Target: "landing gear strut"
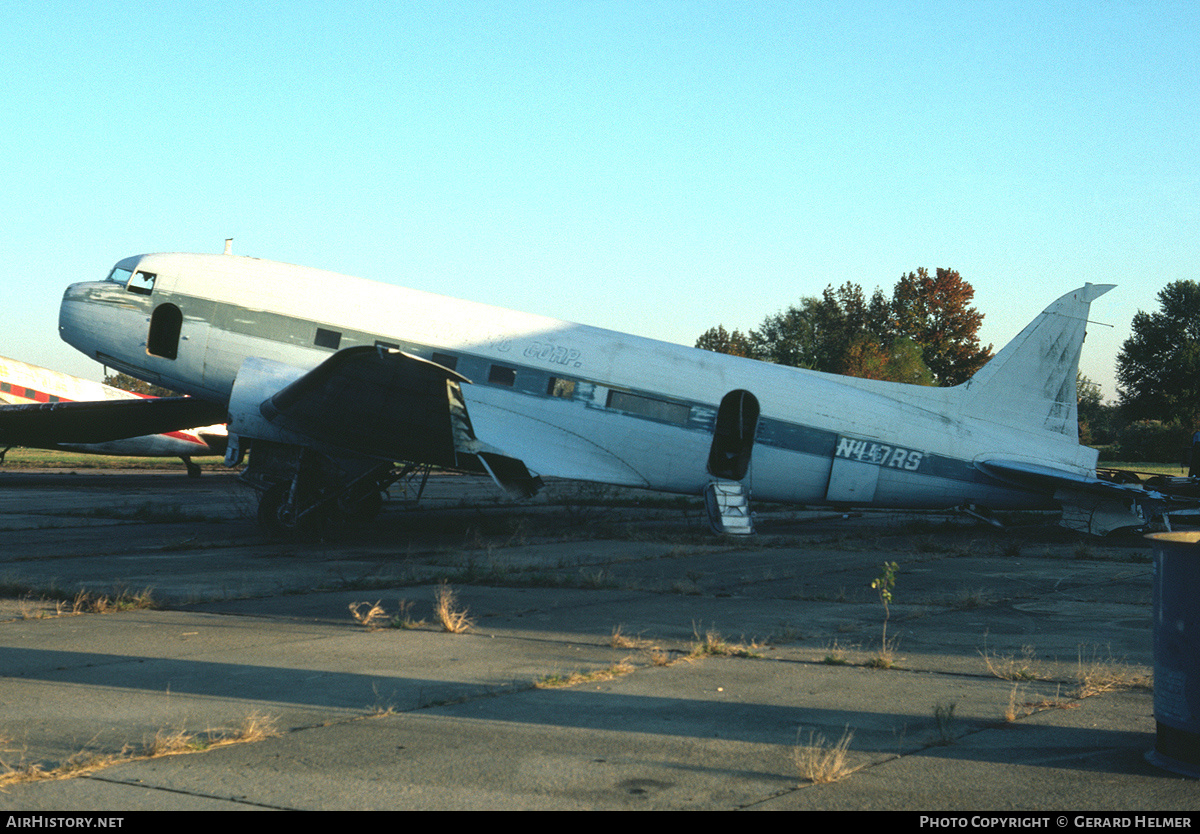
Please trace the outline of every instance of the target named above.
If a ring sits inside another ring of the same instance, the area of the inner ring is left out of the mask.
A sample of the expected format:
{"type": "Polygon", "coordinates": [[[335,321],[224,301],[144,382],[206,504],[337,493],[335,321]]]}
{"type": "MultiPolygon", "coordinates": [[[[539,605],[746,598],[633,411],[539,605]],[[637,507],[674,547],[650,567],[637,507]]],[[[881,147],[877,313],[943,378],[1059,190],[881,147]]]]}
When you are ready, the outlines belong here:
{"type": "Polygon", "coordinates": [[[414,500],[420,497],[431,467],[414,465],[397,468],[390,464],[362,458],[335,458],[307,448],[257,440],[242,478],[261,493],[257,521],[272,534],[285,537],[312,537],[327,533],[331,528],[346,527],[371,521],[382,511],[385,490],[398,480],[407,479],[406,489],[417,478],[421,479],[414,500]]]}

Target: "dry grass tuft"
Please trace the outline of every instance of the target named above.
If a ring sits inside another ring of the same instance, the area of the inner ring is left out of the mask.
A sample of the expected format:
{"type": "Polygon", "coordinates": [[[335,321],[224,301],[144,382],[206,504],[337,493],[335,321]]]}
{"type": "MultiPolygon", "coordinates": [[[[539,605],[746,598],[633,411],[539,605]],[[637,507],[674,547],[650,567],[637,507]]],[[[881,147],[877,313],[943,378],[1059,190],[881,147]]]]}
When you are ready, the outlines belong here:
{"type": "Polygon", "coordinates": [[[1019,684],[1014,683],[1010,691],[1008,702],[1003,714],[1004,720],[1009,723],[1016,721],[1018,717],[1023,717],[1029,713],[1018,713],[1018,705],[1021,695],[1019,684]]]}
{"type": "Polygon", "coordinates": [[[384,628],[410,630],[420,628],[425,624],[424,620],[414,619],[411,614],[412,602],[401,598],[398,602],[398,612],[395,616],[389,617],[379,601],[373,604],[365,602],[354,602],[349,604],[348,608],[353,618],[367,630],[372,632],[384,628]]]}
{"type": "Polygon", "coordinates": [[[971,610],[992,605],[992,599],[983,588],[973,589],[963,586],[949,599],[949,607],[955,610],[971,610]]]}
{"type": "Polygon", "coordinates": [[[535,688],[556,688],[567,687],[587,682],[605,681],[633,673],[637,668],[626,659],[606,668],[587,672],[574,672],[566,674],[553,674],[544,676],[534,682],[535,688]]]}
{"type": "Polygon", "coordinates": [[[241,725],[233,730],[225,739],[224,743],[252,743],[281,735],[276,725],[274,718],[264,713],[253,712],[245,716],[241,725]]]}
{"type": "Polygon", "coordinates": [[[854,734],[847,727],[839,741],[830,747],[824,736],[816,735],[810,732],[808,744],[795,746],[793,750],[793,759],[802,777],[811,783],[824,784],[836,782],[848,777],[863,766],[850,767],[847,760],[849,744],[854,734]]]}
{"type": "Polygon", "coordinates": [[[379,601],[372,605],[366,602],[356,602],[349,603],[348,607],[353,619],[369,631],[376,631],[382,626],[381,622],[386,615],[385,611],[381,606],[379,601]]]}
{"type": "Polygon", "coordinates": [[[835,639],[830,646],[821,662],[827,665],[849,665],[849,659],[844,648],[840,647],[835,639]]]}
{"type": "Polygon", "coordinates": [[[640,650],[653,648],[652,641],[640,637],[634,637],[627,635],[622,632],[622,626],[618,625],[613,630],[610,641],[610,645],[615,648],[626,649],[636,649],[640,650]]]}
{"type": "Polygon", "coordinates": [[[659,647],[655,646],[646,650],[646,658],[651,665],[658,667],[665,667],[671,665],[672,661],[671,656],[668,652],[659,647]]]}
{"type": "Polygon", "coordinates": [[[1109,657],[1101,659],[1096,656],[1094,650],[1091,659],[1086,659],[1080,646],[1076,676],[1077,688],[1073,696],[1080,699],[1108,692],[1132,689],[1153,689],[1153,676],[1132,668],[1127,664],[1109,657]]]}
{"type": "MultiPolygon", "coordinates": [[[[199,735],[182,729],[157,731],[153,737],[145,740],[140,747],[125,745],[119,751],[107,753],[85,750],[79,751],[54,768],[39,762],[26,762],[22,751],[22,760],[14,765],[0,758],[0,786],[42,780],[72,778],[121,763],[196,752],[234,744],[255,742],[281,734],[275,729],[274,718],[255,712],[245,716],[241,725],[231,729],[209,730],[199,735]]],[[[3,753],[16,752],[5,747],[3,753]]]]}
{"type": "Polygon", "coordinates": [[[398,602],[398,613],[392,620],[390,624],[392,628],[398,628],[408,630],[417,629],[424,625],[426,621],[414,619],[411,614],[412,602],[401,598],[398,602]]]}
{"type": "Polygon", "coordinates": [[[939,739],[938,743],[944,745],[950,745],[955,740],[955,719],[954,714],[957,702],[936,702],[933,707],[933,713],[938,729],[939,739]]]}
{"type": "Polygon", "coordinates": [[[175,730],[158,730],[152,738],[143,744],[143,755],[148,758],[152,758],[189,752],[205,749],[206,746],[202,737],[180,728],[175,730]]]}
{"type": "Polygon", "coordinates": [[[457,595],[444,580],[439,585],[435,598],[434,610],[437,619],[444,631],[457,634],[469,631],[473,626],[473,619],[467,616],[468,609],[459,607],[457,595]]]}
{"type": "Polygon", "coordinates": [[[754,641],[749,644],[727,643],[719,632],[708,630],[702,637],[694,629],[694,636],[696,641],[687,657],[693,659],[709,656],[725,656],[755,658],[762,656],[761,652],[762,646],[754,641]]]}
{"type": "Polygon", "coordinates": [[[897,657],[895,650],[897,643],[896,639],[893,638],[881,644],[880,651],[867,660],[865,664],[868,668],[891,669],[896,665],[897,657]]]}
{"type": "Polygon", "coordinates": [[[1020,684],[1014,683],[1009,696],[1008,703],[1003,714],[1004,720],[1009,723],[1045,710],[1054,709],[1074,709],[1080,706],[1077,702],[1059,697],[1036,700],[1025,700],[1024,691],[1020,684]]]}
{"type": "Polygon", "coordinates": [[[1023,646],[1019,657],[1014,655],[1001,656],[992,654],[987,648],[985,643],[985,647],[980,653],[990,674],[1002,680],[1015,681],[1030,681],[1044,678],[1034,668],[1036,660],[1033,647],[1029,645],[1023,646]]]}
{"type": "Polygon", "coordinates": [[[136,610],[156,609],[160,607],[157,601],[153,599],[151,588],[138,592],[122,590],[111,596],[106,594],[97,595],[90,592],[81,590],[69,602],[64,599],[35,598],[30,594],[19,600],[20,619],[37,619],[88,614],[104,614],[136,610]]]}
{"type": "Polygon", "coordinates": [[[111,597],[107,595],[94,595],[82,590],[75,597],[72,608],[71,614],[96,613],[101,614],[135,610],[157,609],[160,605],[152,598],[151,589],[147,588],[140,592],[131,592],[127,590],[123,590],[111,597]]]}

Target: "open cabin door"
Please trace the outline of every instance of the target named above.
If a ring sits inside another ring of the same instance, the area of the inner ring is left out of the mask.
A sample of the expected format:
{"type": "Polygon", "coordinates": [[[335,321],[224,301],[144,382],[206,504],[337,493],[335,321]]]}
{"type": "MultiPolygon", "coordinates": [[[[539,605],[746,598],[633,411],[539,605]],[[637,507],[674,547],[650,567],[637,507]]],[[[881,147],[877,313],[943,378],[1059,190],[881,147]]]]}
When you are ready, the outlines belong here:
{"type": "Polygon", "coordinates": [[[743,483],[749,471],[760,411],[757,399],[751,392],[739,389],[729,392],[723,397],[718,410],[708,462],[708,470],[713,479],[705,490],[706,505],[712,530],[717,533],[748,534],[753,532],[748,491],[743,483]]]}
{"type": "Polygon", "coordinates": [[[745,478],[749,468],[759,415],[759,405],[756,397],[748,391],[738,389],[730,392],[724,396],[719,407],[708,462],[708,472],[715,477],[727,480],[741,481],[745,478]]]}

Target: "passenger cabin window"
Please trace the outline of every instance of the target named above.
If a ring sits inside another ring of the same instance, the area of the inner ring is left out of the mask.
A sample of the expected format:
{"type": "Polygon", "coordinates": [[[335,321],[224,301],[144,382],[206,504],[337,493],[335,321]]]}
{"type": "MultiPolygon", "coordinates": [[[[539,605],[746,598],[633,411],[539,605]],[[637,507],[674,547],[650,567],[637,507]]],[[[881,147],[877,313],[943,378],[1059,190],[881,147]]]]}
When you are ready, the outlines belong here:
{"type": "Polygon", "coordinates": [[[516,369],[500,365],[491,365],[488,378],[489,383],[511,387],[515,385],[516,369]]]}
{"type": "Polygon", "coordinates": [[[690,406],[622,391],[610,390],[607,399],[607,407],[634,414],[677,424],[686,424],[690,414],[690,406]]]}
{"type": "Polygon", "coordinates": [[[576,384],[574,380],[563,379],[552,377],[548,381],[547,394],[551,396],[569,399],[573,398],[576,384]]]}
{"type": "Polygon", "coordinates": [[[182,314],[178,306],[168,303],[157,306],[152,314],[147,341],[147,353],[172,360],[176,359],[177,355],[182,323],[182,314]]]}
{"type": "Polygon", "coordinates": [[[317,328],[314,344],[319,347],[338,350],[342,333],[322,328],[317,328]]]}
{"type": "Polygon", "coordinates": [[[458,357],[444,353],[434,352],[431,358],[433,362],[450,370],[456,370],[458,357]]]}
{"type": "Polygon", "coordinates": [[[155,283],[156,275],[154,274],[136,271],[129,280],[126,287],[129,292],[145,295],[151,295],[155,283]]]}

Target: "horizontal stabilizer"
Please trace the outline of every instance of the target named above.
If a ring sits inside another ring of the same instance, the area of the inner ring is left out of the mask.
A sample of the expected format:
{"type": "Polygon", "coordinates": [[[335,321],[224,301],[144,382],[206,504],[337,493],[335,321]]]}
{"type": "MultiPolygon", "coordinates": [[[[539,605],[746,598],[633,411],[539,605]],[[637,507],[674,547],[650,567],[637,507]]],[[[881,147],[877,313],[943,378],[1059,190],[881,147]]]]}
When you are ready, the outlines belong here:
{"type": "Polygon", "coordinates": [[[7,446],[24,446],[41,447],[62,444],[92,444],[165,433],[226,422],[226,407],[193,397],[165,397],[73,402],[0,405],[0,444],[7,446]]]}
{"type": "Polygon", "coordinates": [[[1049,466],[1021,461],[987,460],[977,464],[978,468],[992,476],[1023,488],[1052,493],[1056,490],[1065,487],[1107,495],[1128,494],[1130,489],[1141,491],[1139,487],[1126,486],[1103,480],[1092,475],[1082,474],[1049,466]]]}
{"type": "Polygon", "coordinates": [[[1046,493],[1063,507],[1061,524],[1071,529],[1096,535],[1103,535],[1117,529],[1144,526],[1150,519],[1175,509],[1194,508],[1197,502],[1193,499],[1174,497],[1130,483],[1117,483],[1086,474],[1081,474],[1044,465],[1019,461],[990,460],[976,464],[983,472],[1019,487],[1046,493]]]}

